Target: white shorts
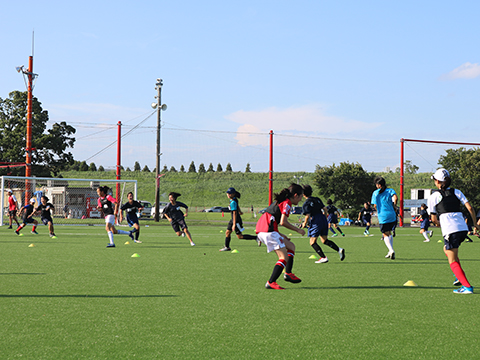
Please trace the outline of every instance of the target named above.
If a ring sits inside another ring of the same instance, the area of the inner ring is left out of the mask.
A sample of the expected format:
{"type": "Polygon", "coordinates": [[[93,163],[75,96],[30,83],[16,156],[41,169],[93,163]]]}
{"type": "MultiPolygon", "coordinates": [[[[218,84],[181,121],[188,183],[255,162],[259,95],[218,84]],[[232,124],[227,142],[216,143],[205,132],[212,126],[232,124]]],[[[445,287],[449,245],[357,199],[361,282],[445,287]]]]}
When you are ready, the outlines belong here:
{"type": "Polygon", "coordinates": [[[277,232],[261,232],[257,234],[257,238],[266,245],[268,253],[274,250],[278,250],[282,248],[285,248],[285,244],[283,241],[283,237],[277,232]]]}
{"type": "Polygon", "coordinates": [[[108,215],[106,216],[105,217],[105,222],[106,224],[110,224],[114,225],[115,223],[115,216],[113,215],[108,215]]]}

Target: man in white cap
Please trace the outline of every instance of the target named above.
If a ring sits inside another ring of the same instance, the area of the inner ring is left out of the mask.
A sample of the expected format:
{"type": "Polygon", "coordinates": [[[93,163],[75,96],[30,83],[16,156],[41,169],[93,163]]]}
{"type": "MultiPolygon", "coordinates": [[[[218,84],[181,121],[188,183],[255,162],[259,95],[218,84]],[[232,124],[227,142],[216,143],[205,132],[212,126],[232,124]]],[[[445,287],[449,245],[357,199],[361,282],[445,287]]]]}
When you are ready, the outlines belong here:
{"type": "Polygon", "coordinates": [[[464,285],[459,289],[452,291],[458,294],[473,294],[473,286],[469,283],[461,266],[458,256],[459,245],[465,240],[468,232],[468,227],[464,219],[461,208],[462,203],[468,211],[473,221],[474,226],[478,229],[480,228],[476,223],[475,211],[462,192],[457,189],[450,188],[451,180],[449,172],[445,169],[441,168],[434,173],[431,178],[435,181],[435,186],[440,190],[433,193],[428,200],[428,207],[432,220],[437,226],[441,226],[442,234],[444,238],[444,252],[447,257],[452,271],[456,277],[454,285],[464,285]]]}
{"type": "Polygon", "coordinates": [[[32,218],[35,213],[35,209],[34,205],[36,200],[34,199],[36,198],[31,198],[29,202],[30,203],[26,205],[21,209],[20,214],[24,213],[23,218],[23,222],[15,231],[16,235],[20,235],[20,230],[24,228],[27,224],[33,224],[32,231],[30,231],[34,234],[38,234],[36,230],[36,226],[38,225],[38,221],[32,218]]]}
{"type": "Polygon", "coordinates": [[[9,210],[9,225],[8,229],[12,229],[12,227],[13,219],[17,224],[18,227],[20,225],[17,219],[18,203],[16,198],[13,194],[13,191],[9,189],[7,192],[8,192],[9,198],[8,196],[9,210]]]}

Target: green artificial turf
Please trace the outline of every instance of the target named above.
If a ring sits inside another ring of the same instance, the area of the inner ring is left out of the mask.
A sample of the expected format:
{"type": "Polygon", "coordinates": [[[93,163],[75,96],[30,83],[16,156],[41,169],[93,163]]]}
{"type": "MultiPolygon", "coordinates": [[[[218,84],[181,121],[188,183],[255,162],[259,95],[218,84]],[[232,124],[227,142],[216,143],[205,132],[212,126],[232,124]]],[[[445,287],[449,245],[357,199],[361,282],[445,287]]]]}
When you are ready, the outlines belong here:
{"type": "MultiPolygon", "coordinates": [[[[303,281],[299,284],[290,284],[279,278],[278,283],[286,287],[285,291],[266,290],[264,286],[276,261],[276,254],[267,254],[264,246],[258,248],[255,241],[232,239],[231,248],[239,250],[236,254],[217,251],[223,246],[225,225],[189,226],[196,246],[192,248],[186,238],[176,236],[169,226],[147,226],[143,221],[141,231],[142,244],[135,244],[125,235],[115,235],[116,249],[106,249],[108,239],[103,226],[56,226],[57,239],[50,239],[44,226],[38,228],[39,235],[32,235],[27,227],[20,238],[4,226],[0,228],[0,311],[1,359],[267,359],[473,359],[480,353],[478,337],[480,298],[476,295],[453,295],[453,277],[440,243],[440,230],[436,228],[431,243],[425,243],[417,228],[398,229],[394,244],[397,260],[384,259],[387,252],[377,227],[371,229],[372,237],[363,237],[363,227],[343,227],[347,236],[331,239],[346,250],[346,260],[340,263],[338,255],[326,246],[322,246],[330,261],[326,264],[316,264],[309,257],[314,253],[305,237],[291,236],[297,246],[294,271],[303,281]],[[402,286],[409,280],[414,281],[419,287],[402,286]],[[137,252],[141,257],[131,258],[137,252]]],[[[461,263],[472,285],[480,284],[480,241],[474,236],[474,242],[462,244],[460,251],[461,263]]],[[[253,233],[253,225],[246,225],[246,233],[253,233]]]]}

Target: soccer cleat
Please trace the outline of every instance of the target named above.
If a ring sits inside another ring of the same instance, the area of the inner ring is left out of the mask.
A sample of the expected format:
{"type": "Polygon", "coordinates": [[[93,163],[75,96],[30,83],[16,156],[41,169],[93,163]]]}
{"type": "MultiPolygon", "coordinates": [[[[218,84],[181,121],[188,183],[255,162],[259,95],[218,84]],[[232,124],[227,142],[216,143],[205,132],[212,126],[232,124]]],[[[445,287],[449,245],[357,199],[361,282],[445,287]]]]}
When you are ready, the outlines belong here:
{"type": "Polygon", "coordinates": [[[21,235],[20,234],[18,230],[15,230],[15,232],[17,235],[21,235]]]}
{"type": "Polygon", "coordinates": [[[138,240],[134,240],[135,243],[142,243],[142,241],[138,240]]]}
{"type": "Polygon", "coordinates": [[[275,282],[270,283],[270,282],[267,281],[266,285],[265,283],[265,288],[268,289],[280,290],[284,290],[284,288],[280,286],[275,282]]]}
{"type": "Polygon", "coordinates": [[[109,244],[105,247],[110,248],[114,248],[115,246],[115,244],[110,244],[112,243],[109,244]]]}
{"type": "Polygon", "coordinates": [[[8,229],[12,229],[12,226],[9,226],[8,229]]]}
{"type": "Polygon", "coordinates": [[[296,283],[300,283],[302,280],[295,275],[296,274],[290,273],[285,273],[284,276],[284,280],[289,282],[296,283]]]}
{"type": "Polygon", "coordinates": [[[430,242],[430,239],[426,239],[422,242],[426,242],[424,243],[429,242],[430,242]]]}
{"type": "Polygon", "coordinates": [[[458,294],[473,294],[473,286],[469,287],[462,286],[461,288],[452,291],[455,293],[458,294]]]}
{"type": "Polygon", "coordinates": [[[35,230],[32,230],[31,233],[33,234],[37,234],[39,233],[35,230]]]}
{"type": "Polygon", "coordinates": [[[395,260],[395,252],[390,252],[384,257],[386,258],[390,258],[391,260],[395,260]]]}
{"type": "Polygon", "coordinates": [[[185,237],[185,233],[182,233],[181,236],[184,237],[185,237]]]}
{"type": "Polygon", "coordinates": [[[129,231],[128,234],[128,235],[131,239],[132,241],[136,241],[134,240],[133,231],[129,231]]]}
{"type": "Polygon", "coordinates": [[[196,244],[193,242],[190,243],[191,246],[195,246],[196,244]]]}
{"type": "Polygon", "coordinates": [[[323,257],[325,258],[321,258],[318,260],[314,262],[316,263],[328,263],[328,261],[329,261],[327,257],[323,257]]]}
{"type": "Polygon", "coordinates": [[[259,247],[261,247],[262,243],[257,237],[256,240],[256,241],[259,247]]]}
{"type": "Polygon", "coordinates": [[[227,251],[231,251],[231,248],[227,247],[224,247],[219,250],[221,252],[227,251]]]}
{"type": "Polygon", "coordinates": [[[457,279],[455,279],[453,283],[453,286],[461,286],[462,285],[460,281],[457,279]]]}
{"type": "Polygon", "coordinates": [[[370,230],[366,230],[365,232],[368,236],[370,234],[369,231],[370,230]]]}
{"type": "Polygon", "coordinates": [[[335,233],[335,234],[332,235],[332,237],[337,237],[339,235],[335,233]]]}
{"type": "Polygon", "coordinates": [[[340,248],[338,252],[340,257],[340,261],[343,261],[345,258],[345,249],[341,248],[340,248]]]}
{"type": "Polygon", "coordinates": [[[346,234],[342,233],[342,236],[345,237],[345,235],[346,234]]]}

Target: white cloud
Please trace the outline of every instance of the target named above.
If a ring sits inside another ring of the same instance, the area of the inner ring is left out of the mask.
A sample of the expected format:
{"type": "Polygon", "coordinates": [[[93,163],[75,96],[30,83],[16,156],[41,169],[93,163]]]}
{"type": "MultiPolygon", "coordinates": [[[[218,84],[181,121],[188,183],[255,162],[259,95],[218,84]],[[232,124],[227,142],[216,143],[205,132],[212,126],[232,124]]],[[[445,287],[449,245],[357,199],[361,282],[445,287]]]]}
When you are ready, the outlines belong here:
{"type": "Polygon", "coordinates": [[[444,80],[465,79],[472,79],[480,76],[480,67],[479,63],[471,64],[473,63],[467,62],[456,68],[447,74],[444,75],[440,78],[444,80]]]}
{"type": "MultiPolygon", "coordinates": [[[[288,135],[334,136],[338,134],[356,134],[361,131],[366,131],[380,126],[382,123],[370,123],[354,120],[349,120],[325,114],[324,108],[318,104],[312,104],[308,105],[281,109],[274,107],[256,111],[247,111],[241,110],[226,116],[226,119],[241,124],[237,130],[237,134],[236,139],[240,145],[244,146],[249,145],[265,145],[265,138],[261,135],[244,134],[244,132],[255,133],[262,133],[266,136],[270,130],[288,135]]],[[[309,140],[301,139],[302,144],[309,140]]],[[[293,138],[287,139],[291,143],[293,138]]],[[[278,140],[282,140],[277,138],[277,146],[278,140]]]]}

